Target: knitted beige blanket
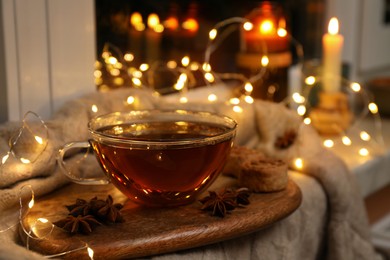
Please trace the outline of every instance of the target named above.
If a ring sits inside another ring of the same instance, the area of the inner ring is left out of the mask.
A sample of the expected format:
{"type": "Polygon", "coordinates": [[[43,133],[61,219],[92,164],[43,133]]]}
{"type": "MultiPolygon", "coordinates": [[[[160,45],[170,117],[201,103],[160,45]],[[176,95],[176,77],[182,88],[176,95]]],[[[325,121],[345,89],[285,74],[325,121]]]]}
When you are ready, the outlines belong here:
{"type": "MultiPolygon", "coordinates": [[[[237,120],[239,126],[236,140],[236,144],[258,149],[270,156],[284,159],[292,165],[292,160],[298,156],[304,160],[303,170],[299,173],[291,171],[289,176],[300,186],[303,196],[302,205],[290,216],[268,228],[237,239],[222,242],[204,247],[153,257],[159,259],[234,259],[355,259],[365,259],[369,260],[377,258],[369,237],[369,228],[362,200],[354,177],[341,160],[329,151],[322,148],[319,137],[312,128],[301,123],[301,119],[282,105],[258,100],[251,104],[241,104],[242,112],[233,111],[232,106],[224,103],[195,103],[179,104],[166,101],[164,97],[155,97],[148,90],[124,89],[105,93],[93,93],[82,98],[70,101],[51,118],[46,123],[48,130],[48,141],[46,149],[31,164],[22,164],[18,158],[9,157],[0,169],[0,259],[44,259],[44,257],[27,249],[18,242],[17,226],[13,226],[18,218],[19,198],[24,195],[20,193],[20,188],[27,184],[32,186],[36,199],[57,189],[69,182],[60,172],[56,164],[55,155],[59,148],[69,141],[88,140],[87,121],[94,116],[114,111],[124,111],[132,109],[171,108],[189,108],[193,110],[205,110],[228,115],[237,120]],[[283,136],[289,131],[295,131],[297,135],[295,140],[289,148],[282,149],[275,146],[276,139],[283,136]],[[126,100],[130,96],[135,97],[135,102],[129,104],[126,100]]],[[[9,150],[9,140],[21,126],[21,122],[10,122],[0,126],[0,156],[6,155],[9,150]]],[[[28,151],[32,149],[28,142],[20,141],[17,151],[28,151]]],[[[88,173],[89,169],[81,165],[76,171],[88,173]]]]}

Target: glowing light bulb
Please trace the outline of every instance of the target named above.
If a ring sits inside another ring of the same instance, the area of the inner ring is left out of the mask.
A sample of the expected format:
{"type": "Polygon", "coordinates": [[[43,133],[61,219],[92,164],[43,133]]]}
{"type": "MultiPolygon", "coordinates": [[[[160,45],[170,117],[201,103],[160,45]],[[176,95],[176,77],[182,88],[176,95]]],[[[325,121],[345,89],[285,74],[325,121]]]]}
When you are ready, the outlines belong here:
{"type": "Polygon", "coordinates": [[[92,112],[97,113],[98,112],[98,108],[94,103],[91,107],[92,112]]]}
{"type": "Polygon", "coordinates": [[[91,260],[93,260],[94,254],[93,248],[92,250],[90,247],[87,247],[88,256],[89,256],[91,260]]]}
{"type": "Polygon", "coordinates": [[[269,62],[269,58],[267,56],[263,56],[261,59],[261,65],[264,67],[268,66],[269,62]]]}
{"type": "Polygon", "coordinates": [[[7,154],[2,157],[2,164],[6,164],[4,163],[8,160],[9,156],[9,151],[7,154]]]}
{"type": "Polygon", "coordinates": [[[190,58],[188,56],[184,56],[181,60],[182,65],[185,67],[187,67],[188,66],[190,62],[190,58]]]}
{"type": "Polygon", "coordinates": [[[132,82],[135,86],[140,87],[142,84],[141,80],[138,78],[134,78],[136,77],[132,78],[132,82]]]}
{"type": "Polygon", "coordinates": [[[208,101],[211,102],[215,102],[217,100],[217,96],[214,94],[210,94],[208,97],[208,101]]]}
{"type": "Polygon", "coordinates": [[[279,37],[286,37],[287,35],[287,30],[283,28],[278,28],[277,33],[279,37]]]}
{"type": "Polygon", "coordinates": [[[133,104],[135,102],[135,98],[133,96],[129,96],[126,101],[128,104],[133,104]]]}
{"type": "Polygon", "coordinates": [[[245,101],[246,102],[249,104],[251,104],[255,101],[254,100],[251,96],[247,95],[247,97],[246,95],[244,99],[245,101]]]}
{"type": "Polygon", "coordinates": [[[359,151],[359,154],[362,156],[368,156],[369,155],[369,151],[365,148],[361,148],[359,151]]]}
{"type": "Polygon", "coordinates": [[[134,55],[131,53],[126,53],[124,56],[124,60],[128,62],[130,62],[134,60],[134,55]]]}
{"type": "Polygon", "coordinates": [[[243,25],[243,29],[247,31],[248,31],[252,30],[254,26],[253,25],[251,22],[245,22],[243,25]]]}
{"type": "Polygon", "coordinates": [[[210,40],[214,40],[216,38],[217,34],[217,30],[215,28],[213,29],[209,32],[209,36],[210,40]]]}
{"type": "Polygon", "coordinates": [[[107,63],[113,65],[117,63],[118,62],[117,58],[116,58],[112,56],[111,56],[107,59],[107,63]]]}
{"type": "Polygon", "coordinates": [[[234,112],[238,113],[242,113],[243,111],[243,110],[240,106],[236,105],[234,106],[232,107],[234,108],[232,108],[234,112]]]}
{"type": "Polygon", "coordinates": [[[334,144],[333,140],[327,139],[328,140],[324,140],[323,145],[326,147],[330,148],[334,146],[334,144]]]}
{"type": "Polygon", "coordinates": [[[43,144],[43,138],[42,138],[38,136],[34,136],[35,140],[40,144],[43,144]]]}
{"type": "Polygon", "coordinates": [[[355,82],[356,83],[351,83],[351,86],[350,84],[351,89],[355,92],[359,92],[361,89],[361,88],[360,84],[359,84],[355,82]]]}
{"type": "Polygon", "coordinates": [[[350,146],[352,143],[351,139],[349,137],[345,136],[343,136],[342,139],[343,144],[347,146],[350,146]]]}
{"type": "Polygon", "coordinates": [[[205,63],[202,65],[202,69],[207,72],[210,72],[211,70],[211,65],[209,63],[205,63]]]}
{"type": "Polygon", "coordinates": [[[300,158],[296,158],[294,162],[295,167],[300,170],[303,169],[303,160],[300,158]]]}
{"type": "Polygon", "coordinates": [[[208,72],[204,74],[204,76],[207,81],[211,83],[215,81],[214,75],[212,73],[208,72]]]}
{"type": "Polygon", "coordinates": [[[316,81],[316,78],[314,76],[310,76],[305,79],[305,83],[308,85],[314,85],[316,81]]]}
{"type": "Polygon", "coordinates": [[[372,102],[370,104],[369,102],[368,108],[372,114],[374,114],[378,113],[378,108],[376,104],[372,102]]]}
{"type": "Polygon", "coordinates": [[[249,82],[247,82],[244,87],[245,91],[251,93],[253,90],[253,85],[249,82]]]}
{"type": "Polygon", "coordinates": [[[37,220],[42,223],[47,223],[50,221],[48,219],[44,218],[38,218],[37,220]]]}
{"type": "Polygon", "coordinates": [[[306,107],[303,105],[299,105],[297,109],[297,111],[298,115],[302,116],[305,115],[306,111],[306,107]]]}
{"type": "Polygon", "coordinates": [[[230,104],[238,105],[240,102],[241,101],[237,98],[232,98],[229,100],[230,104]]]}
{"type": "Polygon", "coordinates": [[[28,207],[31,209],[34,205],[35,201],[34,203],[34,198],[32,198],[28,204],[28,207]]]}
{"type": "Polygon", "coordinates": [[[186,97],[180,97],[179,102],[182,103],[187,103],[188,102],[188,98],[186,97]]]}
{"type": "Polygon", "coordinates": [[[364,141],[368,141],[372,138],[371,137],[367,132],[363,131],[361,131],[360,134],[360,138],[364,141]]]}
{"type": "Polygon", "coordinates": [[[303,124],[310,125],[311,123],[311,119],[309,117],[305,117],[307,118],[304,118],[303,122],[305,123],[303,124]]]}
{"type": "Polygon", "coordinates": [[[273,32],[275,28],[274,29],[274,25],[272,21],[267,19],[265,20],[260,24],[259,29],[260,33],[263,34],[269,34],[273,32]]]}
{"type": "Polygon", "coordinates": [[[301,104],[305,102],[305,98],[301,95],[299,93],[295,92],[296,93],[293,93],[292,97],[295,103],[301,104]]]}
{"type": "Polygon", "coordinates": [[[144,63],[139,66],[140,71],[144,71],[143,72],[148,70],[149,68],[149,64],[144,63]]]}

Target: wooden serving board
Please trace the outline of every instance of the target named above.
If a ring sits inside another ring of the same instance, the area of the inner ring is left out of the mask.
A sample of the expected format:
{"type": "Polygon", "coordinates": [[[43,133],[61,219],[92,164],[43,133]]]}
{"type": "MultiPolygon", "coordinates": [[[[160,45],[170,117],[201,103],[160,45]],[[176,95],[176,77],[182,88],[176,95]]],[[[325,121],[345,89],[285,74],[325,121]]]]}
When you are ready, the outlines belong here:
{"type": "MultiPolygon", "coordinates": [[[[279,192],[267,193],[255,193],[251,195],[249,205],[243,208],[237,208],[223,218],[212,216],[207,212],[200,210],[201,204],[197,202],[187,206],[166,209],[148,208],[140,207],[128,200],[116,189],[112,185],[100,186],[84,186],[72,184],[48,196],[38,199],[33,207],[24,219],[24,227],[42,239],[26,239],[26,235],[21,227],[20,232],[23,242],[29,244],[30,249],[46,255],[52,255],[84,247],[86,243],[94,252],[94,259],[116,259],[151,256],[210,244],[233,238],[257,231],[270,225],[286,217],[299,207],[302,197],[300,188],[290,179],[287,188],[279,192]],[[73,204],[77,198],[88,200],[96,196],[100,199],[105,199],[109,193],[113,197],[115,203],[124,203],[124,207],[121,212],[126,222],[99,226],[89,235],[78,234],[73,236],[57,228],[50,231],[37,225],[37,218],[45,218],[53,222],[65,217],[69,211],[63,206],[73,204]]],[[[235,185],[233,179],[221,175],[209,190],[214,190],[235,185]]],[[[64,255],[63,258],[74,259],[89,259],[86,248],[64,255]]]]}

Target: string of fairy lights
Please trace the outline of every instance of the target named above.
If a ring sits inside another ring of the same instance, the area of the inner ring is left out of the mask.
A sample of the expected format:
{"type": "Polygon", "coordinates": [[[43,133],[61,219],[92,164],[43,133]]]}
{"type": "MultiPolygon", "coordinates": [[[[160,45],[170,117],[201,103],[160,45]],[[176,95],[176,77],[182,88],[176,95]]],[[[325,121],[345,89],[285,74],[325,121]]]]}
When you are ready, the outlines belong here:
{"type": "MultiPolygon", "coordinates": [[[[224,39],[235,29],[252,30],[254,25],[245,18],[235,17],[218,23],[209,33],[209,40],[205,53],[205,59],[203,63],[192,61],[189,56],[184,56],[178,61],[172,60],[165,62],[157,61],[152,64],[143,63],[137,67],[132,65],[136,57],[131,52],[123,54],[114,46],[108,43],[104,47],[102,54],[102,62],[96,62],[94,74],[96,86],[99,86],[99,91],[107,91],[112,88],[104,84],[102,77],[104,69],[113,79],[113,83],[118,87],[123,87],[126,81],[131,84],[127,87],[153,89],[153,72],[162,67],[178,78],[172,87],[178,95],[178,102],[183,103],[191,102],[190,91],[197,83],[195,73],[200,73],[203,77],[205,85],[212,90],[215,85],[222,84],[227,79],[234,79],[242,82],[242,95],[223,100],[236,113],[245,113],[244,108],[240,104],[244,102],[251,105],[254,101],[251,95],[253,88],[253,84],[263,76],[269,62],[266,48],[259,59],[260,67],[257,74],[249,78],[241,74],[231,73],[218,73],[213,70],[210,62],[210,58],[214,51],[222,44],[224,39]]],[[[10,174],[3,170],[8,163],[30,165],[37,161],[42,153],[46,150],[50,139],[47,125],[36,113],[29,111],[24,117],[20,129],[10,138],[9,149],[4,155],[0,155],[0,174],[10,174]],[[31,153],[27,153],[23,150],[24,144],[29,144],[31,153]],[[16,161],[9,162],[12,156],[16,161]]],[[[358,126],[358,138],[364,143],[377,142],[380,147],[384,148],[383,138],[381,134],[381,120],[377,106],[372,100],[368,93],[356,82],[350,82],[343,79],[344,90],[350,93],[355,99],[358,95],[362,99],[361,111],[354,119],[354,126],[358,126]],[[374,117],[374,134],[359,126],[359,122],[368,117],[374,117]]],[[[30,210],[34,207],[35,199],[33,188],[29,185],[25,185],[20,190],[20,207],[18,220],[0,231],[0,233],[7,232],[20,225],[27,237],[26,246],[29,250],[29,240],[36,240],[47,239],[57,227],[44,216],[39,216],[29,228],[25,227],[24,221],[30,210]],[[37,237],[38,230],[47,230],[37,237]]],[[[310,93],[321,78],[315,75],[303,75],[303,87],[301,93],[296,92],[282,101],[296,111],[302,118],[302,125],[308,125],[312,124],[308,111],[310,111],[310,93]]],[[[355,143],[347,130],[331,137],[324,137],[323,145],[331,150],[339,142],[346,147],[350,147],[355,143]]],[[[303,63],[303,47],[283,28],[278,28],[279,37],[289,37],[291,44],[295,46],[299,65],[302,69],[303,63]]],[[[94,251],[87,243],[80,241],[80,247],[53,255],[47,255],[46,258],[52,258],[70,254],[76,251],[86,250],[91,260],[94,256],[94,251]]],[[[133,95],[124,98],[123,102],[124,106],[131,106],[139,102],[138,97],[133,95]]],[[[302,170],[305,166],[304,160],[298,155],[293,161],[293,166],[297,170],[302,170]]],[[[211,92],[203,102],[211,103],[222,100],[217,93],[211,92]]],[[[371,151],[363,145],[358,151],[359,156],[368,157],[371,151]]],[[[92,115],[96,114],[100,111],[98,105],[91,104],[89,109],[92,115]]],[[[165,93],[155,91],[157,96],[165,93]]]]}

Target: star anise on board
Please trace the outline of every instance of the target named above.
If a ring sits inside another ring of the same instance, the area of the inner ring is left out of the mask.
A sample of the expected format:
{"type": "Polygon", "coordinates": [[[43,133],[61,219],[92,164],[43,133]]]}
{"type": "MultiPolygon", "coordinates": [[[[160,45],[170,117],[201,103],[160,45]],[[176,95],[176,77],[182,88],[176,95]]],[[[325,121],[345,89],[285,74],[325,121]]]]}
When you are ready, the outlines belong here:
{"type": "Polygon", "coordinates": [[[278,137],[273,145],[277,148],[282,149],[286,149],[291,146],[294,142],[296,138],[296,131],[292,130],[286,130],[283,135],[278,137]]]}
{"type": "Polygon", "coordinates": [[[209,195],[199,200],[203,204],[201,209],[207,211],[211,211],[212,216],[224,217],[228,213],[233,210],[240,205],[249,205],[249,197],[250,193],[244,188],[234,191],[230,189],[226,189],[219,193],[213,191],[209,191],[209,195]]]}
{"type": "Polygon", "coordinates": [[[105,205],[98,210],[97,213],[97,217],[98,217],[105,220],[105,221],[110,223],[123,222],[123,218],[121,215],[120,211],[123,207],[123,205],[118,203],[114,204],[113,199],[109,194],[105,202],[105,205]]]}
{"type": "Polygon", "coordinates": [[[53,223],[55,225],[68,231],[72,234],[80,232],[86,234],[91,233],[96,226],[101,225],[101,223],[95,219],[95,217],[91,215],[87,215],[85,216],[79,215],[76,217],[72,215],[69,215],[65,218],[53,223]]]}
{"type": "Polygon", "coordinates": [[[58,221],[53,224],[68,231],[73,234],[78,232],[83,233],[91,233],[93,229],[96,225],[101,225],[101,222],[112,223],[125,222],[120,212],[123,207],[123,205],[119,203],[114,203],[112,196],[108,195],[106,200],[99,199],[96,197],[92,198],[89,202],[83,199],[78,198],[74,204],[64,206],[68,209],[69,213],[67,217],[58,221]]]}

